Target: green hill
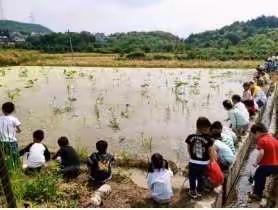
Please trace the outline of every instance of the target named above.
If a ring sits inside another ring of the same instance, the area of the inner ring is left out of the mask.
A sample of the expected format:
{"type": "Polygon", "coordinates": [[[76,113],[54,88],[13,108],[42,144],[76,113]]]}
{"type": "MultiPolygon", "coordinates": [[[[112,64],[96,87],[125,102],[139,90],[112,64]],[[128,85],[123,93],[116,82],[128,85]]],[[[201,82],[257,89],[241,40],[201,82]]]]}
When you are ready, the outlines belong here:
{"type": "Polygon", "coordinates": [[[13,32],[14,32],[33,33],[31,32],[40,33],[50,33],[53,32],[49,29],[41,25],[37,24],[23,23],[15,21],[7,20],[0,20],[0,30],[7,30],[13,32]]]}
{"type": "Polygon", "coordinates": [[[202,33],[190,35],[186,40],[185,43],[191,47],[225,47],[237,45],[242,43],[251,38],[261,34],[265,34],[272,30],[278,29],[278,18],[274,16],[265,17],[267,16],[262,16],[255,19],[245,22],[236,22],[228,26],[226,26],[218,30],[208,31],[202,33]]]}

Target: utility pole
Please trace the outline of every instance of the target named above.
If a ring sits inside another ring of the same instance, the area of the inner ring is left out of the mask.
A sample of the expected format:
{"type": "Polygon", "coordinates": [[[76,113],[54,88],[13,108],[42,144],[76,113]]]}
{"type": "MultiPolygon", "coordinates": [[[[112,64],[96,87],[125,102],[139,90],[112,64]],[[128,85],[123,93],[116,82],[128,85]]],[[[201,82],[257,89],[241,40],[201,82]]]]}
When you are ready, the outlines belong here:
{"type": "Polygon", "coordinates": [[[73,52],[73,50],[72,41],[69,29],[68,31],[69,39],[71,53],[72,55],[72,62],[73,60],[74,55],[73,57],[74,50],[73,52]]]}

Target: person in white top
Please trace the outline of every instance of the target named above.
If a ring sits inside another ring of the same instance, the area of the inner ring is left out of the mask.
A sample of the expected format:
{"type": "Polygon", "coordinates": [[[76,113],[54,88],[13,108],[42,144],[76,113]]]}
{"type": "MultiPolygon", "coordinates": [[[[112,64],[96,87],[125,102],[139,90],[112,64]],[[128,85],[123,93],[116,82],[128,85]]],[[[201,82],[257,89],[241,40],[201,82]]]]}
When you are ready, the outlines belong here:
{"type": "Polygon", "coordinates": [[[233,95],[232,98],[232,100],[234,107],[235,108],[241,111],[243,114],[246,120],[247,118],[248,122],[250,120],[249,113],[246,107],[241,101],[241,97],[238,95],[233,95]]]}
{"type": "Polygon", "coordinates": [[[19,161],[18,149],[18,145],[16,137],[16,133],[22,132],[21,131],[20,126],[21,124],[17,118],[13,116],[12,115],[15,110],[15,105],[11,102],[7,102],[2,105],[2,110],[3,114],[0,118],[0,143],[2,151],[4,151],[6,158],[11,158],[13,162],[12,161],[13,165],[15,165],[20,162],[19,161]]]}
{"type": "Polygon", "coordinates": [[[20,151],[20,154],[21,156],[25,154],[26,153],[28,153],[27,158],[27,167],[26,171],[29,172],[39,172],[43,166],[45,166],[46,161],[49,161],[50,159],[50,153],[45,145],[41,143],[43,141],[44,137],[44,133],[42,130],[38,130],[33,133],[33,142],[31,143],[26,147],[20,151]]]}
{"type": "Polygon", "coordinates": [[[223,103],[224,108],[228,111],[228,118],[231,122],[231,127],[232,129],[237,135],[239,137],[244,134],[248,130],[249,126],[249,116],[247,119],[246,115],[237,108],[234,108],[232,102],[229,100],[225,100],[223,103]]]}
{"type": "Polygon", "coordinates": [[[166,160],[164,160],[162,155],[158,153],[156,153],[152,155],[151,162],[148,172],[147,181],[148,186],[151,192],[151,196],[153,200],[159,204],[163,204],[170,203],[173,193],[171,181],[171,177],[173,176],[173,172],[169,169],[168,168],[168,164],[166,160]]]}

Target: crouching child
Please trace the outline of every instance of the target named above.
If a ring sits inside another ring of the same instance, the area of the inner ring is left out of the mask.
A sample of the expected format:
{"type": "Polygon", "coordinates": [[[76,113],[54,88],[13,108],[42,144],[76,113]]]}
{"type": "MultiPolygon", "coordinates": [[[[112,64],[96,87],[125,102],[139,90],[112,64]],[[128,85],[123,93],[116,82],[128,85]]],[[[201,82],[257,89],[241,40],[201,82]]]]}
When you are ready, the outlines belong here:
{"type": "Polygon", "coordinates": [[[171,180],[172,175],[173,177],[173,173],[168,167],[168,161],[164,160],[162,155],[158,153],[154,154],[153,154],[151,158],[151,162],[149,167],[147,179],[147,183],[150,191],[151,191],[151,196],[153,200],[159,204],[169,204],[173,195],[171,180]]]}
{"type": "Polygon", "coordinates": [[[101,140],[96,143],[96,146],[97,152],[92,153],[90,157],[88,158],[87,162],[87,166],[89,170],[89,174],[90,178],[96,186],[102,185],[104,184],[112,178],[112,169],[111,165],[115,160],[112,154],[107,153],[108,143],[105,141],[101,140]]]}
{"type": "Polygon", "coordinates": [[[59,156],[61,159],[61,167],[60,171],[63,175],[64,178],[75,178],[79,175],[80,171],[80,159],[74,148],[69,145],[69,141],[67,137],[60,137],[58,140],[58,144],[60,148],[57,152],[52,159],[57,159],[59,156]]]}
{"type": "Polygon", "coordinates": [[[40,172],[41,168],[45,166],[46,162],[50,160],[50,153],[48,150],[48,149],[42,142],[44,138],[44,133],[42,130],[38,130],[33,133],[33,142],[31,143],[26,147],[20,151],[20,156],[23,156],[26,152],[27,154],[27,164],[26,173],[29,174],[33,172],[40,172]]]}

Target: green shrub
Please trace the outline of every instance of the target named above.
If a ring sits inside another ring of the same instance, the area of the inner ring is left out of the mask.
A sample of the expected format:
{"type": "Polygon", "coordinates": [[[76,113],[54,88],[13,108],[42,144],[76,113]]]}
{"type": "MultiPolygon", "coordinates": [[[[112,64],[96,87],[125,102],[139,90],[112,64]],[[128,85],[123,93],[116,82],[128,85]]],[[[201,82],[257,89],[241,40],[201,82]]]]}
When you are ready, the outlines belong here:
{"type": "Polygon", "coordinates": [[[146,58],[146,54],[142,51],[134,51],[136,52],[132,52],[126,55],[126,58],[129,59],[145,59],[146,58]]]}
{"type": "Polygon", "coordinates": [[[156,54],[151,57],[155,60],[171,60],[174,58],[172,56],[164,54],[156,54]]]}
{"type": "Polygon", "coordinates": [[[57,197],[58,193],[58,176],[51,173],[43,173],[43,172],[40,174],[32,180],[26,182],[24,188],[24,192],[23,197],[26,201],[27,200],[35,202],[40,203],[53,200],[57,197]]]}
{"type": "Polygon", "coordinates": [[[188,59],[188,55],[184,54],[179,54],[174,57],[178,60],[187,60],[188,59]]]}

